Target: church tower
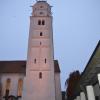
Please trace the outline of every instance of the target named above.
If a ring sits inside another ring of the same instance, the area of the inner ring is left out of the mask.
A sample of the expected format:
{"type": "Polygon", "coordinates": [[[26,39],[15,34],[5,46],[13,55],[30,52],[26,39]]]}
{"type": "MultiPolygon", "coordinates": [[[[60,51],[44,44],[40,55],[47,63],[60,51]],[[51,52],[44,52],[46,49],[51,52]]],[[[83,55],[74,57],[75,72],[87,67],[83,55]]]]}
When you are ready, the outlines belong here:
{"type": "Polygon", "coordinates": [[[28,48],[27,61],[26,72],[26,76],[24,80],[24,85],[22,99],[25,100],[55,100],[56,95],[55,94],[56,89],[55,88],[54,68],[54,58],[53,41],[53,34],[52,23],[52,19],[51,6],[45,1],[37,1],[32,7],[32,16],[30,16],[30,26],[29,35],[28,48]]]}

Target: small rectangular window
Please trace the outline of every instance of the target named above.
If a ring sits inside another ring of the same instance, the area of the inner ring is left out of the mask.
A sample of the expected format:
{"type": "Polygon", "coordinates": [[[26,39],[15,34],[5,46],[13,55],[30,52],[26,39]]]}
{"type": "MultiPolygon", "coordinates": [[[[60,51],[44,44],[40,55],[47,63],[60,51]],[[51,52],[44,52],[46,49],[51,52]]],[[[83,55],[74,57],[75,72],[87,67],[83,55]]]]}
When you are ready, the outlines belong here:
{"type": "Polygon", "coordinates": [[[45,65],[47,61],[45,57],[45,65]]]}
{"type": "Polygon", "coordinates": [[[35,57],[34,62],[36,65],[36,59],[35,57]]]}
{"type": "Polygon", "coordinates": [[[41,41],[40,44],[41,45],[42,45],[41,41]]]}
{"type": "Polygon", "coordinates": [[[43,34],[44,33],[40,32],[40,36],[43,36],[43,34]]]}

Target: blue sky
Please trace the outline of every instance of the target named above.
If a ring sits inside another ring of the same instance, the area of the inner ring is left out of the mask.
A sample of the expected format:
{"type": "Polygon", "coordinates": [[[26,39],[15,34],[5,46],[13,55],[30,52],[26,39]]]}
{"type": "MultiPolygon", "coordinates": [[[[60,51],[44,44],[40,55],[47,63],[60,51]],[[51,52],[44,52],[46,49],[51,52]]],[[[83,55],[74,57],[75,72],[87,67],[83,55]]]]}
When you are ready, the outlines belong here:
{"type": "MultiPolygon", "coordinates": [[[[98,41],[100,38],[100,0],[48,0],[48,3],[54,7],[52,7],[53,19],[53,25],[54,43],[54,47],[55,59],[58,59],[61,70],[61,76],[62,90],[64,90],[64,83],[70,72],[71,72],[78,69],[82,72],[86,65],[93,51],[96,46],[98,41]]],[[[32,11],[30,6],[32,6],[35,2],[35,0],[0,0],[0,60],[23,60],[27,58],[28,35],[29,33],[29,25],[30,21],[29,16],[30,16],[32,11]]]]}

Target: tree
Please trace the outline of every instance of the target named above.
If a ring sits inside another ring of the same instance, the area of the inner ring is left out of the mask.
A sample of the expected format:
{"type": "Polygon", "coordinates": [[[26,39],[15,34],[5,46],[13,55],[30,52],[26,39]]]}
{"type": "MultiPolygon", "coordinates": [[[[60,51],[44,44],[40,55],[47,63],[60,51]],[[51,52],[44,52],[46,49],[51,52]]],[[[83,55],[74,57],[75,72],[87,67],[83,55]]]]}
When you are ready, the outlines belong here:
{"type": "Polygon", "coordinates": [[[80,79],[80,73],[77,69],[76,71],[74,71],[69,74],[69,78],[65,80],[67,81],[65,83],[66,89],[66,93],[68,100],[73,100],[73,99],[75,95],[75,90],[76,86],[80,79]]]}

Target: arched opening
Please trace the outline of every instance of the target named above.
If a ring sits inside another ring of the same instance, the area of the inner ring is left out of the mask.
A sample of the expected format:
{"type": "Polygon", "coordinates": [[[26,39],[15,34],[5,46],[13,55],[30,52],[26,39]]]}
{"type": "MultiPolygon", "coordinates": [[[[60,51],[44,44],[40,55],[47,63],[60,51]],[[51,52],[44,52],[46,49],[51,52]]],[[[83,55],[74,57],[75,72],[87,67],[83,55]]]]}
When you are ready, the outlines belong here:
{"type": "Polygon", "coordinates": [[[42,21],[42,25],[45,25],[45,21],[43,19],[42,21]]]}
{"type": "Polygon", "coordinates": [[[43,36],[43,34],[44,33],[40,32],[40,36],[43,36]]]}
{"type": "Polygon", "coordinates": [[[41,20],[38,20],[38,25],[41,25],[41,20]]]}

